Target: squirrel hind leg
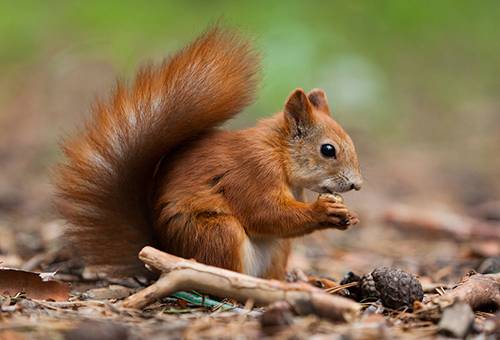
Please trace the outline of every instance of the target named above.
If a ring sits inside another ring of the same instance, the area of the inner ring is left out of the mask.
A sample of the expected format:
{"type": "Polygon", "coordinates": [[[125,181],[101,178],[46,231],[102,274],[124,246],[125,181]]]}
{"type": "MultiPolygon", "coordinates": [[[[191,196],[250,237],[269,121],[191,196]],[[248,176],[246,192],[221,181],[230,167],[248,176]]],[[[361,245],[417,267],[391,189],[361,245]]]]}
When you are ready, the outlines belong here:
{"type": "Polygon", "coordinates": [[[230,215],[207,212],[205,213],[199,213],[182,218],[178,217],[169,221],[167,225],[161,226],[157,226],[156,230],[159,231],[161,245],[164,250],[178,256],[189,259],[193,259],[201,263],[219,267],[238,272],[243,272],[244,268],[241,249],[247,238],[244,229],[236,218],[230,215]]]}
{"type": "MultiPolygon", "coordinates": [[[[162,207],[155,226],[156,232],[163,250],[183,258],[194,259],[198,262],[231,270],[253,276],[283,280],[285,277],[288,257],[290,252],[291,239],[282,239],[271,237],[257,238],[248,236],[240,221],[232,214],[228,208],[214,211],[204,204],[199,205],[196,213],[183,213],[179,211],[190,211],[194,209],[180,209],[179,205],[166,205],[162,207]]],[[[224,206],[220,201],[219,207],[224,206]]]]}

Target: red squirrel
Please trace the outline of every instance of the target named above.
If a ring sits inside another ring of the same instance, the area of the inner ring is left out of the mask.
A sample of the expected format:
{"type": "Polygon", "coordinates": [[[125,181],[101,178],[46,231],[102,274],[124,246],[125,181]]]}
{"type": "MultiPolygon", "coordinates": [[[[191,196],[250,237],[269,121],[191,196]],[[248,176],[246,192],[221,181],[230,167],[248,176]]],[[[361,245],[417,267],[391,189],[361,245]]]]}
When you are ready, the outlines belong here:
{"type": "Polygon", "coordinates": [[[288,98],[282,111],[250,128],[237,131],[226,131],[217,127],[241,111],[253,101],[260,74],[260,58],[249,42],[231,29],[216,27],[208,30],[189,45],[156,66],[146,66],[140,70],[130,87],[118,82],[109,100],[96,102],[93,115],[82,132],[64,143],[63,148],[66,159],[56,170],[57,208],[68,223],[66,236],[75,252],[93,269],[114,276],[128,276],[142,273],[144,269],[136,256],[143,246],[152,245],[172,254],[258,277],[284,279],[292,238],[324,229],[343,229],[358,222],[356,215],[330,195],[322,195],[313,203],[302,202],[302,190],[308,189],[318,193],[334,193],[360,189],[362,182],[357,155],[351,138],[331,116],[325,93],[318,88],[306,93],[300,88],[293,91],[288,98]]]}

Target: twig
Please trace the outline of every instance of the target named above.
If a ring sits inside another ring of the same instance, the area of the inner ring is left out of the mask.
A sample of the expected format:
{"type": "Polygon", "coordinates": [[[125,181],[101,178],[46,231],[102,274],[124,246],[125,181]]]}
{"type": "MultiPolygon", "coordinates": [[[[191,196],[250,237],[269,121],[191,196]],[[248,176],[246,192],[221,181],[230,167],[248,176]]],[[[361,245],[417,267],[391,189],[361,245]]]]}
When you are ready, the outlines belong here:
{"type": "Polygon", "coordinates": [[[243,303],[251,298],[257,305],[267,305],[274,302],[284,300],[288,302],[297,310],[306,310],[319,316],[331,319],[344,321],[351,320],[358,315],[362,305],[343,297],[330,295],[319,289],[304,283],[287,283],[279,281],[261,279],[219,268],[206,265],[174,256],[160,251],[151,247],[144,247],[139,254],[139,258],[146,264],[163,272],[159,280],[150,286],[129,297],[124,301],[123,306],[130,308],[142,308],[156,300],[182,290],[195,290],[221,297],[231,297],[243,303]]]}
{"type": "Polygon", "coordinates": [[[467,277],[455,288],[442,295],[435,298],[432,302],[440,304],[449,304],[455,301],[462,301],[469,304],[474,311],[486,305],[492,306],[496,306],[497,310],[500,306],[500,273],[494,274],[477,274],[467,277]]]}

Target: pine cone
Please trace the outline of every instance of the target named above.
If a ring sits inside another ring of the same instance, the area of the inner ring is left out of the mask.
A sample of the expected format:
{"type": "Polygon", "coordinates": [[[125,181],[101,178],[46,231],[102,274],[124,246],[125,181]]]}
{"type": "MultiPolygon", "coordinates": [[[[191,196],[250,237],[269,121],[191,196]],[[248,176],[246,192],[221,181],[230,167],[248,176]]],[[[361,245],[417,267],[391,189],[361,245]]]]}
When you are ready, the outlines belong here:
{"type": "Polygon", "coordinates": [[[368,274],[364,275],[359,282],[360,286],[362,299],[368,300],[372,300],[372,299],[376,300],[380,298],[380,295],[378,290],[374,279],[371,272],[368,274]]]}
{"type": "Polygon", "coordinates": [[[361,290],[363,299],[380,299],[383,305],[389,308],[396,309],[407,307],[411,309],[415,300],[422,301],[423,297],[423,290],[421,284],[415,276],[400,269],[396,268],[378,267],[369,274],[363,276],[360,281],[361,290]]]}

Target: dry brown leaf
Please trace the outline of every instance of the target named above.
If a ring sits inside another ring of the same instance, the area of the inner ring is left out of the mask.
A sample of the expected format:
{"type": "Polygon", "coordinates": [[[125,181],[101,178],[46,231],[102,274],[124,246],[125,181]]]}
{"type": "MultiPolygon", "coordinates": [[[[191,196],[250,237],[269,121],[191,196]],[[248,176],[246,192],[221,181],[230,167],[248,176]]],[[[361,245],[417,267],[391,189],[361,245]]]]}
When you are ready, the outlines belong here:
{"type": "Polygon", "coordinates": [[[0,295],[4,295],[13,296],[21,292],[26,294],[30,298],[44,300],[67,301],[69,296],[70,285],[50,279],[50,275],[45,275],[38,273],[31,272],[13,269],[0,269],[0,295]]]}

